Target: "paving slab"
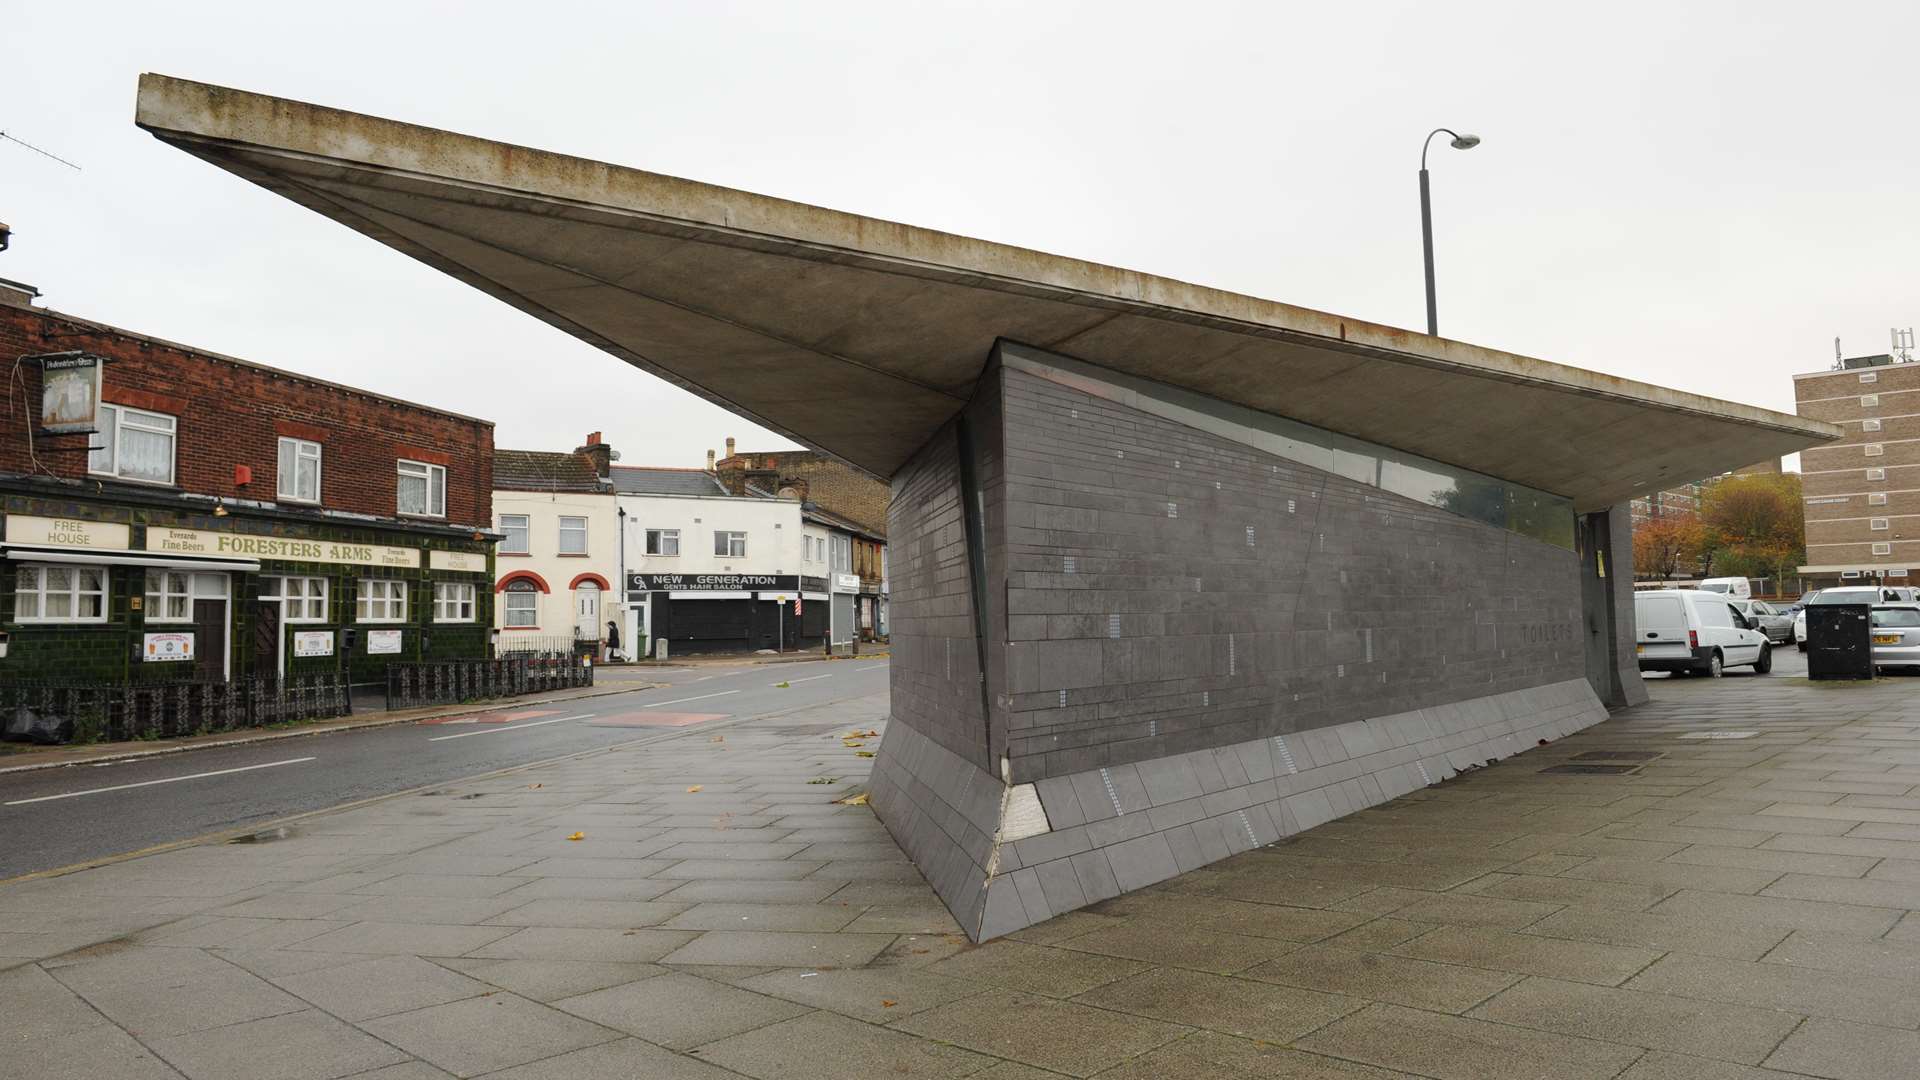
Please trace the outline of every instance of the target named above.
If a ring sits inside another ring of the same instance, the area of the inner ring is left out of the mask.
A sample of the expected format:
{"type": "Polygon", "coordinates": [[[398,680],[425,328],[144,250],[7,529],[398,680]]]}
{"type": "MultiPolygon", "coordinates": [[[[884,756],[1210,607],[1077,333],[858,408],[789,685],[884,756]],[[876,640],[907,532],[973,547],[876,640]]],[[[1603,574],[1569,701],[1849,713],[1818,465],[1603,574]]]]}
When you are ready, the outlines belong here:
{"type": "Polygon", "coordinates": [[[1352,1061],[1440,1080],[1611,1080],[1643,1053],[1638,1048],[1548,1033],[1385,1004],[1375,1004],[1295,1041],[1298,1048],[1352,1061]]]}
{"type": "Polygon", "coordinates": [[[992,1058],[941,1042],[926,1040],[831,1013],[815,1012],[701,1046],[700,1057],[759,1080],[866,1080],[881,1076],[943,1080],[972,1075],[994,1062],[992,1058]]]}
{"type": "Polygon", "coordinates": [[[735,984],[745,989],[876,1024],[887,1024],[937,1005],[987,991],[989,987],[981,984],[930,974],[922,969],[871,968],[815,972],[784,968],[741,979],[735,984]]]}
{"type": "Polygon", "coordinates": [[[1765,1060],[1768,1067],[1838,1080],[1908,1080],[1915,1075],[1915,1063],[1920,1060],[1920,1033],[1815,1017],[1799,1027],[1765,1060]]]}
{"type": "Polygon", "coordinates": [[[154,1052],[195,1080],[330,1080],[405,1061],[409,1056],[389,1044],[319,1011],[309,1010],[155,1040],[150,1044],[154,1052]]]}
{"type": "Polygon", "coordinates": [[[1684,1053],[1757,1066],[1801,1021],[1805,1015],[1710,1002],[1660,993],[1649,993],[1534,977],[1517,984],[1472,1011],[1470,1016],[1519,1027],[1684,1053]]]}
{"type": "Polygon", "coordinates": [[[876,934],[734,931],[709,931],[659,959],[662,964],[749,965],[814,968],[829,967],[858,967],[871,961],[894,942],[895,935],[876,934]]]}
{"type": "Polygon", "coordinates": [[[1370,953],[1324,944],[1308,946],[1244,971],[1248,979],[1274,982],[1372,1001],[1385,1001],[1438,1012],[1462,1013],[1521,979],[1519,975],[1432,962],[1401,956],[1370,953]]]}
{"type": "Polygon", "coordinates": [[[352,1022],[449,1002],[493,992],[496,988],[412,955],[358,960],[352,963],[282,976],[273,980],[282,990],[334,1015],[352,1022]]]}
{"type": "Polygon", "coordinates": [[[377,1037],[455,1075],[468,1077],[515,1066],[617,1038],[616,1032],[507,992],[428,1007],[364,1022],[361,1026],[377,1037]]]}
{"type": "Polygon", "coordinates": [[[1072,999],[1076,1002],[1239,1037],[1284,1044],[1364,1006],[1363,1001],[1332,994],[1188,970],[1161,968],[1101,986],[1072,999]]]}
{"type": "Polygon", "coordinates": [[[976,947],[963,946],[953,955],[927,966],[928,973],[1054,997],[1069,998],[1101,985],[1147,970],[1150,965],[1114,956],[1043,947],[1005,938],[976,947]]]}
{"type": "Polygon", "coordinates": [[[612,1029],[639,1037],[657,1045],[684,1050],[809,1012],[804,1006],[684,973],[670,972],[659,976],[558,1000],[553,1007],[612,1029]]]}
{"type": "Polygon", "coordinates": [[[634,1038],[625,1038],[591,1046],[489,1074],[485,1080],[737,1080],[738,1074],[634,1038]]]}
{"type": "Polygon", "coordinates": [[[1150,1019],[1128,1016],[1044,996],[997,990],[943,1005],[898,1022],[889,1030],[904,1031],[995,1057],[1004,1058],[1077,1077],[1086,1077],[1187,1034],[1191,1028],[1150,1019]]]}

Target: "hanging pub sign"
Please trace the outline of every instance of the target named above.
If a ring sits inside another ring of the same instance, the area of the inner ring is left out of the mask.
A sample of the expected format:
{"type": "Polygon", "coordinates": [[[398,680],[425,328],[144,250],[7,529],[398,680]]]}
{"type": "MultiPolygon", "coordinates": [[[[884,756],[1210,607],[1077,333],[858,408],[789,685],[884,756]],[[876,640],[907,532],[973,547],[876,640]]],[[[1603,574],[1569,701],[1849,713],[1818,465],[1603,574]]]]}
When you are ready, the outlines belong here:
{"type": "Polygon", "coordinates": [[[103,370],[103,358],[90,354],[73,352],[47,355],[38,358],[42,373],[42,407],[41,428],[48,433],[71,433],[96,431],[103,370]]]}
{"type": "Polygon", "coordinates": [[[730,591],[796,592],[800,589],[798,575],[723,573],[709,574],[658,573],[629,573],[627,587],[629,592],[730,591]]]}

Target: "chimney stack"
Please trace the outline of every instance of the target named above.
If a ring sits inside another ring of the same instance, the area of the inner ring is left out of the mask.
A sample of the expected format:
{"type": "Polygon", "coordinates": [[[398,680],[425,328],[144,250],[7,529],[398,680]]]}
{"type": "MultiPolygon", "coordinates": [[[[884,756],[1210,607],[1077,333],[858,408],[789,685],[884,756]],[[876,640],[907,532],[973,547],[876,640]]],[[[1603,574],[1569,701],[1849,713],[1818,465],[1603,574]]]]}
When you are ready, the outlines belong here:
{"type": "Polygon", "coordinates": [[[606,479],[610,477],[612,456],[611,447],[603,441],[603,433],[597,431],[587,434],[584,445],[576,448],[575,453],[586,455],[592,463],[596,477],[606,479]]]}
{"type": "Polygon", "coordinates": [[[716,464],[715,460],[716,456],[714,450],[710,449],[707,452],[706,467],[706,471],[710,473],[714,473],[716,464]]]}
{"type": "Polygon", "coordinates": [[[732,437],[725,438],[726,457],[730,459],[735,456],[735,446],[736,440],[732,437]]]}

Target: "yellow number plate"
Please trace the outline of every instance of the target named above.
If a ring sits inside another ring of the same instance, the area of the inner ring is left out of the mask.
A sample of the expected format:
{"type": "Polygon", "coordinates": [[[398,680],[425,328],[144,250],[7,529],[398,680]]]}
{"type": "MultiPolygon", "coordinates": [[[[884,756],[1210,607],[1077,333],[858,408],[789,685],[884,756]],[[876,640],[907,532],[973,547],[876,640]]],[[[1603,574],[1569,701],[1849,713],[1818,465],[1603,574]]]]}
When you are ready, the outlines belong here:
{"type": "Polygon", "coordinates": [[[1900,635],[1886,635],[1873,635],[1873,644],[1899,644],[1901,640],[1900,635]]]}

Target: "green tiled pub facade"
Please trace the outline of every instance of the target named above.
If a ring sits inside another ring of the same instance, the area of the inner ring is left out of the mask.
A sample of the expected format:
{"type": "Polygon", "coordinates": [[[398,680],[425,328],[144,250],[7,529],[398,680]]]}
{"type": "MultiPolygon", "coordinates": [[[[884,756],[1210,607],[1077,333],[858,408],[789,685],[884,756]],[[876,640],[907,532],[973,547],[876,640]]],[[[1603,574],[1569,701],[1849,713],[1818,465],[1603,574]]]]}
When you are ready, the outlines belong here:
{"type": "Polygon", "coordinates": [[[385,682],[389,664],[489,657],[494,573],[491,537],[450,526],[324,520],[313,514],[240,508],[220,514],[180,508],[176,497],[83,499],[43,490],[31,479],[4,485],[6,586],[0,593],[0,620],[9,644],[0,664],[0,683],[149,684],[347,672],[364,693],[385,682]]]}

